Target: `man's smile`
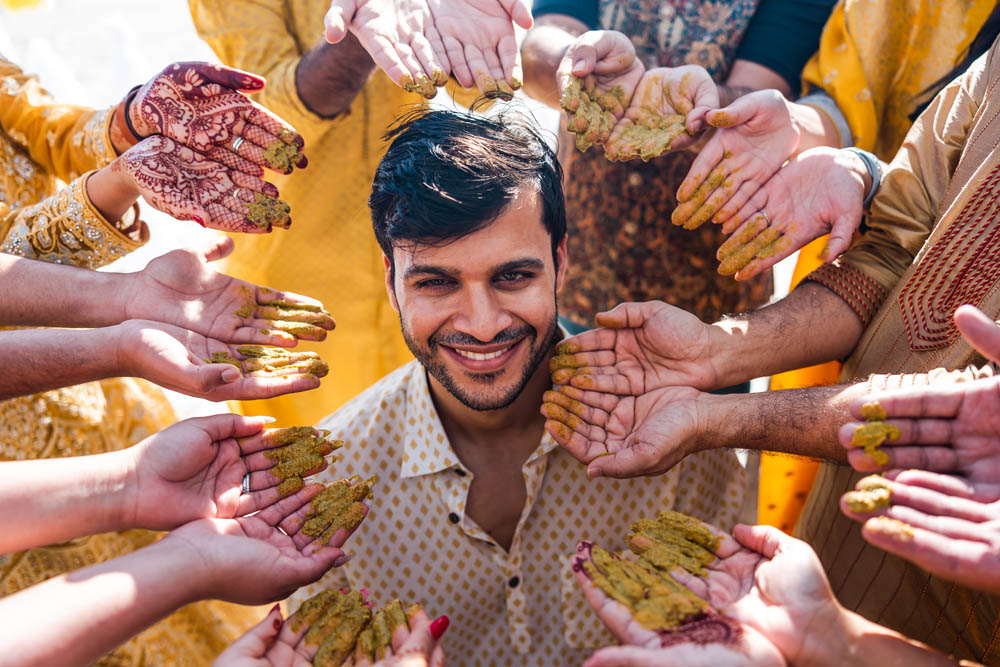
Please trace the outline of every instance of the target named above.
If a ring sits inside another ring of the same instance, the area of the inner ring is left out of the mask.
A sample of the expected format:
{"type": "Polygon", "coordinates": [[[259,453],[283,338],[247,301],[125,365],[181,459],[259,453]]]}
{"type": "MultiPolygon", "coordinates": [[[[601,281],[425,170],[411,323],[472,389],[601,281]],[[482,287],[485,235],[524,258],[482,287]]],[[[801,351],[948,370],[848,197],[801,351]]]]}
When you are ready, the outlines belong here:
{"type": "Polygon", "coordinates": [[[460,346],[455,346],[440,344],[441,348],[447,352],[449,356],[467,370],[476,373],[483,373],[496,372],[506,365],[528,337],[526,336],[513,343],[507,342],[499,344],[470,346],[466,345],[460,346]]]}

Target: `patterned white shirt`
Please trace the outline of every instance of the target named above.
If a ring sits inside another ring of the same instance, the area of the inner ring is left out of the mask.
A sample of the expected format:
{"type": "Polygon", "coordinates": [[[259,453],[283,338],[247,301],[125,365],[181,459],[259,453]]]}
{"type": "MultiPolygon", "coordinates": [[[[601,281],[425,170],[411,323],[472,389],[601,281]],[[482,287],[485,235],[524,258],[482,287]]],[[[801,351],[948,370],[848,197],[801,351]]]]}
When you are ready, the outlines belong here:
{"type": "Polygon", "coordinates": [[[623,480],[587,478],[586,469],[546,433],[522,468],[527,497],[509,552],[504,550],[464,512],[472,477],[453,451],[432,400],[424,368],[416,360],[391,373],[319,424],[345,443],[338,460],[317,481],[332,481],[349,475],[378,476],[369,514],[345,547],[354,558],[313,585],[299,590],[288,602],[292,611],[305,599],[328,587],[368,588],[376,605],[398,598],[405,604],[420,601],[431,615],[448,614],[452,624],[443,639],[448,665],[517,666],[578,665],[597,648],[615,642],[587,605],[571,575],[569,560],[579,539],[591,539],[607,548],[622,549],[631,522],[669,507],[729,529],[741,508],[744,490],[743,471],[731,450],[715,450],[691,456],[663,476],[623,480]]]}

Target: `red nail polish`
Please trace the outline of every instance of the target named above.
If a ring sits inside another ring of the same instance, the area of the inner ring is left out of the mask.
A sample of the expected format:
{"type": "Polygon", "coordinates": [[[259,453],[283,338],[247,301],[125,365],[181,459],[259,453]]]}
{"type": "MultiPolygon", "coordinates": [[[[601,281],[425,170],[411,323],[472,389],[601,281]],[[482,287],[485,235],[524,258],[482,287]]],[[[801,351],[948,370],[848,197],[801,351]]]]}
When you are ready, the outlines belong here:
{"type": "Polygon", "coordinates": [[[207,226],[206,225],[204,221],[201,217],[197,216],[192,216],[192,219],[202,226],[203,227],[207,226]]]}
{"type": "Polygon", "coordinates": [[[446,615],[442,615],[433,621],[430,626],[430,631],[434,639],[437,640],[441,637],[448,628],[450,624],[450,620],[446,615]]]}

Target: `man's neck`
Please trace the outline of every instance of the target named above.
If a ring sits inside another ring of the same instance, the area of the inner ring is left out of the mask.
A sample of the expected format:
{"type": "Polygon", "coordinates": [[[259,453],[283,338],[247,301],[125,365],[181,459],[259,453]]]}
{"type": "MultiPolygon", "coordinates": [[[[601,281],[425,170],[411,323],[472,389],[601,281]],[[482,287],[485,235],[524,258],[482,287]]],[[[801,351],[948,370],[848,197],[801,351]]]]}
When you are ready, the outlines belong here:
{"type": "Polygon", "coordinates": [[[543,394],[552,385],[547,363],[553,354],[551,349],[514,402],[505,408],[485,411],[471,409],[456,398],[432,376],[428,374],[430,393],[456,455],[468,465],[474,460],[501,459],[509,462],[515,460],[522,464],[537,447],[544,429],[544,418],[539,412],[543,394]]]}

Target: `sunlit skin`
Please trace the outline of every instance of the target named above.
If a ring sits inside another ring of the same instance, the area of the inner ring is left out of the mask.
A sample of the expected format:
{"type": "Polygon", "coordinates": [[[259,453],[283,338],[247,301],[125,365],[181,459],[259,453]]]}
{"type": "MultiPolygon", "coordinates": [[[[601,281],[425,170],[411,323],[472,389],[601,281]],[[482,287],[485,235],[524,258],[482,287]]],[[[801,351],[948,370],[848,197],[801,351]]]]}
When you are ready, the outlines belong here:
{"type": "Polygon", "coordinates": [[[526,499],[521,466],[537,447],[543,432],[544,418],[538,413],[544,391],[550,387],[548,365],[554,336],[557,340],[555,295],[563,283],[566,267],[566,242],[564,237],[553,260],[551,239],[542,222],[542,202],[534,189],[522,192],[492,224],[479,231],[442,246],[421,245],[396,247],[393,251],[394,271],[385,257],[387,291],[394,308],[399,312],[403,333],[411,350],[427,369],[431,394],[455,453],[473,475],[466,512],[503,547],[508,549],[526,499]],[[497,354],[492,359],[471,359],[462,354],[497,354]]]}

